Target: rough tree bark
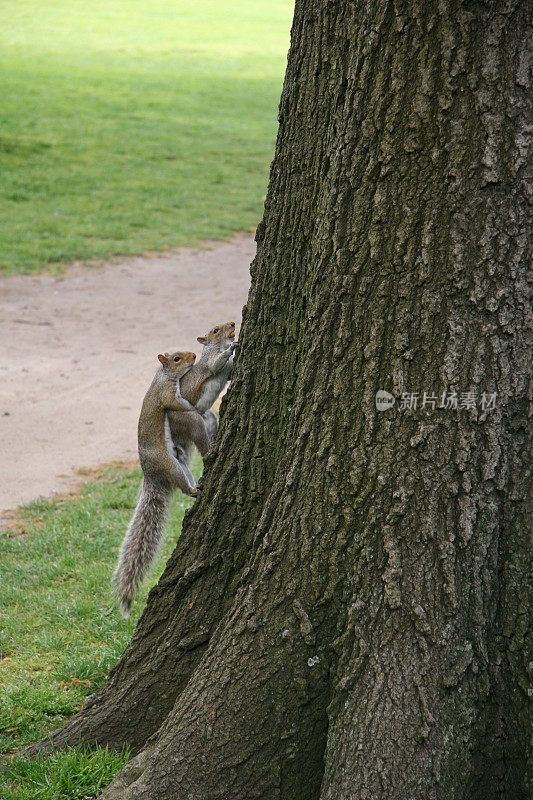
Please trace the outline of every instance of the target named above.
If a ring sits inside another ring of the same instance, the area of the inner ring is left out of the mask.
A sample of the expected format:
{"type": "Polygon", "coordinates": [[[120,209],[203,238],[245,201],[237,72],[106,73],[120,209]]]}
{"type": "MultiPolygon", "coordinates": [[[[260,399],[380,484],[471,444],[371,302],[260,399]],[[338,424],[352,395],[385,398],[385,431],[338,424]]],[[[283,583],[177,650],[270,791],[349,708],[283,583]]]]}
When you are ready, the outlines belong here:
{"type": "Polygon", "coordinates": [[[526,160],[530,38],[528,2],[402,2],[297,0],[276,146],[233,384],[223,405],[218,443],[206,466],[202,496],[186,518],[181,538],[124,654],[105,685],[76,717],[39,748],[80,740],[119,747],[128,742],[136,755],[103,795],[107,800],[327,799],[405,800],[525,799],[527,722],[527,569],[528,420],[527,167],[526,160]],[[466,406],[468,392],[478,393],[472,408],[438,408],[454,391],[466,406]],[[375,393],[382,388],[396,395],[394,408],[376,411],[375,393]],[[419,393],[418,408],[400,409],[402,392],[419,393]],[[483,395],[497,394],[495,407],[483,408],[483,395]]]}

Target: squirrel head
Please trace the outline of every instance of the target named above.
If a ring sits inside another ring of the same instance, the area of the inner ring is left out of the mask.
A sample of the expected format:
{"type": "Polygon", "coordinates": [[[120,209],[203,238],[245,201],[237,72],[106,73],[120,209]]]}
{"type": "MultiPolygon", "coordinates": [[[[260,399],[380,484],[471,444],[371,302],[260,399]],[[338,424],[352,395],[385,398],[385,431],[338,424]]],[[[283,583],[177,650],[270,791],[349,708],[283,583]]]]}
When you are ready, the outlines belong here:
{"type": "Polygon", "coordinates": [[[159,354],[158,358],[162,366],[164,371],[171,374],[175,374],[177,378],[181,377],[191,368],[195,361],[196,357],[195,353],[180,351],[172,353],[159,354]]]}
{"type": "Polygon", "coordinates": [[[198,342],[203,345],[214,344],[225,344],[229,346],[235,338],[235,322],[232,321],[213,327],[206,336],[197,337],[198,342]]]}

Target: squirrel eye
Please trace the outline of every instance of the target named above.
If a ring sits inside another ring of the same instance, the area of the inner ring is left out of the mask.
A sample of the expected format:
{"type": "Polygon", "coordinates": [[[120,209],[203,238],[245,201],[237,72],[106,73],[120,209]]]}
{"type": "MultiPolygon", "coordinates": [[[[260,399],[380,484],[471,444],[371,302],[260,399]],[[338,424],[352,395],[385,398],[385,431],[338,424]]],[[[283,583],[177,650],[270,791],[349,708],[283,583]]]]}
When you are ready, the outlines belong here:
{"type": "Polygon", "coordinates": [[[218,327],[217,329],[216,327],[213,331],[214,334],[218,333],[219,331],[218,327]]]}
{"type": "Polygon", "coordinates": [[[176,356],[175,358],[174,356],[174,362],[176,362],[176,363],[180,361],[181,360],[180,357],[176,356]]]}

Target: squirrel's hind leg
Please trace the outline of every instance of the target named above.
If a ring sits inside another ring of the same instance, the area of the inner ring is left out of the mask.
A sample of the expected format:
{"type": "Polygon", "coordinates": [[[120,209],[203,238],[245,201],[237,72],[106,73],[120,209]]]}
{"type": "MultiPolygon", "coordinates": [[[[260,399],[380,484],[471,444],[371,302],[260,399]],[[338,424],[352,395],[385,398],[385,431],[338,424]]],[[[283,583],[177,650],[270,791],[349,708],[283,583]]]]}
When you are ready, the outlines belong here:
{"type": "Polygon", "coordinates": [[[173,481],[174,488],[178,488],[185,494],[191,496],[196,496],[197,491],[194,477],[186,464],[182,463],[175,457],[171,456],[172,463],[174,468],[173,481]]]}
{"type": "Polygon", "coordinates": [[[213,439],[202,415],[199,414],[194,417],[187,418],[187,424],[189,428],[189,433],[190,437],[199,451],[203,458],[208,454],[212,446],[213,439]]]}
{"type": "Polygon", "coordinates": [[[218,421],[216,416],[210,409],[202,414],[208,434],[212,442],[214,442],[218,429],[218,421]]]}

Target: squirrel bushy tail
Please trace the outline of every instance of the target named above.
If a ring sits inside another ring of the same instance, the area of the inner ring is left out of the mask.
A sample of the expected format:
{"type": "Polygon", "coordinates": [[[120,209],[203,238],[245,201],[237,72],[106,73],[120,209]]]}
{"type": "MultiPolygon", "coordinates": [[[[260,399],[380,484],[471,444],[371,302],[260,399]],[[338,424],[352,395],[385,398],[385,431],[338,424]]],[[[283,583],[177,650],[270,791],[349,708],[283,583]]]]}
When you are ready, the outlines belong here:
{"type": "Polygon", "coordinates": [[[125,618],[129,617],[133,599],[138,587],[156,556],[163,537],[171,493],[169,489],[158,485],[145,477],[142,484],[140,495],[133,517],[121,546],[118,563],[113,576],[113,580],[122,614],[125,618]]]}

